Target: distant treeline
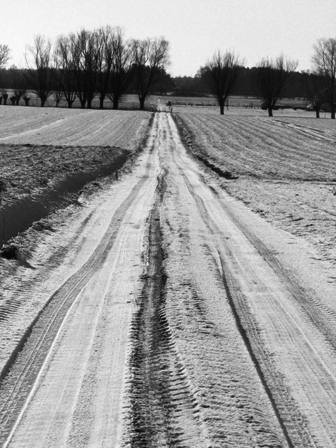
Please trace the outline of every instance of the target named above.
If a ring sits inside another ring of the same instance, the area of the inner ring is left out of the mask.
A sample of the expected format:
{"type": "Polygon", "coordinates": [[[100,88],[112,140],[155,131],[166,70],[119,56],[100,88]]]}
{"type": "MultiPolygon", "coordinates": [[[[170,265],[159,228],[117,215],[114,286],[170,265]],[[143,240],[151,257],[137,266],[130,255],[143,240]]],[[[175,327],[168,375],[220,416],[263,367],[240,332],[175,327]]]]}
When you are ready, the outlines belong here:
{"type": "MultiPolygon", "coordinates": [[[[209,88],[203,77],[199,73],[192,77],[176,77],[172,78],[174,85],[174,92],[176,95],[187,96],[201,96],[205,94],[210,94],[209,88]]],[[[307,78],[317,78],[319,77],[315,74],[304,72],[294,72],[291,77],[289,82],[285,86],[282,95],[285,98],[307,98],[310,96],[307,90],[307,78]]],[[[234,88],[233,87],[232,95],[253,96],[259,96],[254,82],[255,77],[256,67],[250,68],[243,67],[241,69],[234,88]]]]}
{"type": "MultiPolygon", "coordinates": [[[[164,95],[172,93],[177,96],[202,96],[211,94],[207,84],[198,72],[194,77],[187,76],[171,77],[163,68],[156,81],[150,88],[150,93],[164,95]]],[[[0,69],[0,92],[21,90],[30,91],[34,90],[34,85],[31,80],[28,69],[19,69],[12,66],[10,69],[0,69]]],[[[281,95],[286,98],[306,98],[310,96],[307,90],[307,77],[312,78],[317,78],[317,74],[302,72],[294,72],[291,77],[290,82],[287,83],[281,95]]],[[[240,95],[248,97],[257,95],[256,89],[253,81],[257,68],[247,68],[243,67],[241,70],[235,86],[232,93],[234,95],[240,95]]],[[[132,94],[136,94],[136,79],[132,80],[125,93],[132,94]]],[[[57,76],[53,81],[52,90],[57,91],[58,87],[57,76]]]]}
{"type": "MultiPolygon", "coordinates": [[[[35,84],[32,80],[32,75],[37,74],[38,71],[33,69],[20,69],[13,66],[7,69],[0,69],[0,97],[4,93],[9,93],[17,91],[25,91],[23,92],[35,91],[35,84]]],[[[164,71],[162,68],[159,72],[158,78],[149,89],[149,93],[154,94],[158,93],[164,95],[175,91],[175,85],[174,78],[164,71]]],[[[59,80],[61,77],[61,70],[59,70],[59,76],[55,76],[52,80],[50,87],[53,92],[58,91],[60,87],[59,80]]],[[[137,94],[136,85],[136,78],[134,77],[131,81],[124,94],[137,94]]],[[[95,96],[100,94],[99,90],[97,89],[95,96]]]]}

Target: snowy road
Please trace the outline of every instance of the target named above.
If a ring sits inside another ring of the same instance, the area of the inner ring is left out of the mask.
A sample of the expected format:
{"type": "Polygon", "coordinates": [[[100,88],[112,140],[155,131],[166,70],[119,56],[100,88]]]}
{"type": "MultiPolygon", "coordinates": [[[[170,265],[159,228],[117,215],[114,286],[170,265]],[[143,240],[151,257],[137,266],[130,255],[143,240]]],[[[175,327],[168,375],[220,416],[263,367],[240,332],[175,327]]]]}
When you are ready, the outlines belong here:
{"type": "MultiPolygon", "coordinates": [[[[77,249],[76,259],[69,259],[68,275],[58,276],[58,284],[32,330],[28,341],[0,385],[0,442],[6,447],[194,447],[334,447],[336,443],[336,327],[335,323],[336,307],[320,293],[323,277],[316,268],[311,276],[307,252],[293,236],[275,229],[223,192],[214,179],[188,153],[182,143],[171,114],[156,113],[147,146],[134,167],[112,191],[107,190],[100,206],[87,204],[78,225],[87,236],[87,243],[77,249]]],[[[74,230],[67,238],[79,238],[81,234],[74,230]]]]}

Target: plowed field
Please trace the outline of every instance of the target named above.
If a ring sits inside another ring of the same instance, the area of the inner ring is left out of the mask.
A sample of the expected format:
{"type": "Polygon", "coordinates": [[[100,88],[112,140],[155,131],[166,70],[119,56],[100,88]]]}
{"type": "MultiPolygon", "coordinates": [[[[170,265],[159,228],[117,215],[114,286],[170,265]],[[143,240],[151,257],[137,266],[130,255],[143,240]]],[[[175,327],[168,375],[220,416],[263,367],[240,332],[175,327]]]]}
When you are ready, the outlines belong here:
{"type": "Polygon", "coordinates": [[[38,108],[12,107],[2,107],[0,111],[1,129],[0,144],[14,144],[49,145],[92,146],[115,146],[127,149],[132,149],[138,137],[137,133],[141,129],[144,119],[150,115],[148,112],[130,111],[92,110],[84,110],[76,109],[72,110],[52,108],[48,109],[38,108]]]}
{"type": "Polygon", "coordinates": [[[146,112],[142,113],[127,111],[99,111],[31,108],[19,107],[1,107],[0,114],[2,123],[0,137],[0,244],[24,229],[35,220],[45,217],[47,213],[56,208],[70,194],[77,195],[87,182],[116,171],[125,163],[126,159],[136,151],[145,137],[151,114],[146,112]]]}
{"type": "Polygon", "coordinates": [[[193,142],[195,151],[200,151],[207,159],[215,161],[222,169],[232,171],[237,174],[245,174],[259,178],[336,181],[336,154],[335,150],[336,138],[336,131],[331,120],[294,119],[282,117],[278,117],[271,119],[253,115],[248,116],[230,115],[224,117],[213,113],[194,112],[178,113],[193,142]]]}
{"type": "MultiPolygon", "coordinates": [[[[317,251],[317,257],[321,259],[327,269],[336,267],[336,235],[334,230],[336,223],[336,130],[334,120],[326,119],[317,120],[311,117],[284,115],[279,114],[271,119],[255,114],[240,116],[232,113],[222,117],[218,115],[194,111],[190,113],[179,113],[178,117],[182,133],[187,140],[192,153],[199,157],[210,161],[223,172],[230,171],[239,178],[232,180],[221,179],[220,183],[225,190],[248,205],[252,210],[278,227],[295,235],[303,237],[314,245],[317,251]]],[[[330,282],[334,282],[334,274],[330,271],[330,282]]]]}

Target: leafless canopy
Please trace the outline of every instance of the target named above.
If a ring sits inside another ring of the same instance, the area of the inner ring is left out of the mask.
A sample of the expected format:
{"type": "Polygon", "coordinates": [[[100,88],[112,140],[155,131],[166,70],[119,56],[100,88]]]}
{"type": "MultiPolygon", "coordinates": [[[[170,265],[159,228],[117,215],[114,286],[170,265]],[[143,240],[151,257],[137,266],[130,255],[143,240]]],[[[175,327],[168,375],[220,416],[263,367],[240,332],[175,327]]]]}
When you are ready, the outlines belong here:
{"type": "Polygon", "coordinates": [[[119,102],[129,86],[132,79],[133,73],[132,69],[133,67],[133,50],[131,42],[125,40],[123,31],[119,28],[115,28],[112,38],[111,57],[111,63],[109,81],[109,96],[113,104],[113,109],[118,109],[119,102]]]}
{"type": "Polygon", "coordinates": [[[74,63],[75,45],[73,41],[67,36],[60,36],[57,40],[56,44],[55,53],[55,58],[57,66],[57,83],[58,91],[62,91],[67,102],[69,108],[71,108],[77,96],[76,81],[74,74],[74,63]]]}
{"type": "Polygon", "coordinates": [[[87,104],[88,109],[92,107],[92,101],[97,93],[98,87],[98,74],[101,49],[101,40],[99,37],[99,32],[95,31],[91,32],[84,29],[75,34],[73,32],[70,36],[72,47],[74,52],[73,57],[73,66],[77,89],[77,95],[80,101],[82,109],[87,104]]]}
{"type": "Polygon", "coordinates": [[[239,60],[239,56],[233,52],[227,51],[224,53],[217,51],[209,62],[202,68],[200,70],[201,77],[205,80],[210,90],[217,100],[220,107],[220,114],[224,114],[224,106],[228,97],[232,92],[237,80],[241,68],[244,62],[239,60]]]}
{"type": "Polygon", "coordinates": [[[98,86],[100,94],[100,108],[103,109],[104,105],[104,101],[106,96],[108,92],[110,77],[113,55],[113,43],[115,31],[113,27],[107,26],[105,27],[101,27],[98,31],[99,39],[101,42],[101,51],[99,55],[98,66],[98,86]]]}
{"type": "Polygon", "coordinates": [[[317,43],[314,47],[315,52],[312,59],[314,66],[315,70],[324,78],[325,84],[326,89],[331,110],[331,118],[335,119],[335,101],[336,66],[336,39],[332,38],[327,39],[323,38],[318,40],[317,43]]]}
{"type": "Polygon", "coordinates": [[[289,59],[282,55],[281,55],[274,60],[267,58],[261,60],[256,69],[254,79],[256,89],[259,96],[263,101],[268,110],[269,116],[272,116],[273,109],[289,77],[297,68],[298,62],[289,59]]]}
{"type": "Polygon", "coordinates": [[[316,113],[316,118],[320,118],[320,111],[323,104],[328,101],[328,97],[325,86],[324,78],[317,72],[310,73],[306,71],[303,75],[303,80],[306,92],[306,97],[310,100],[313,107],[316,113]]]}
{"type": "Polygon", "coordinates": [[[149,92],[150,88],[157,80],[161,71],[166,69],[170,62],[169,51],[169,42],[163,38],[150,38],[143,40],[134,40],[132,45],[133,49],[134,66],[136,81],[136,88],[140,104],[140,110],[143,110],[146,98],[149,92]]]}
{"type": "Polygon", "coordinates": [[[140,101],[140,109],[144,109],[144,104],[151,87],[160,76],[169,62],[169,43],[164,39],[126,40],[122,29],[118,27],[107,26],[91,31],[85,29],[57,37],[53,54],[51,42],[42,36],[37,36],[34,41],[34,45],[28,48],[26,55],[27,71],[30,83],[41,100],[42,107],[46,100],[54,91],[57,102],[64,96],[70,108],[78,96],[82,108],[91,108],[94,97],[99,93],[100,108],[104,108],[104,101],[107,96],[112,100],[113,108],[118,109],[120,100],[134,81],[140,101]]]}
{"type": "Polygon", "coordinates": [[[0,44],[0,68],[3,68],[7,63],[10,57],[10,50],[8,46],[9,45],[6,45],[0,44]]]}

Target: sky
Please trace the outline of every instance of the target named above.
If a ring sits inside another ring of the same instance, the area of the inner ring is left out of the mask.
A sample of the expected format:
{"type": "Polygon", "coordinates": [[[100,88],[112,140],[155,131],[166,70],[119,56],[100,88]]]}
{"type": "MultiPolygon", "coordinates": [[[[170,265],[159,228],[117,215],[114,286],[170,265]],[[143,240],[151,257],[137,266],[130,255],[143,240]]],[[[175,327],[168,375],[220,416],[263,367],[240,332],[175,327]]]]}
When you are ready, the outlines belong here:
{"type": "Polygon", "coordinates": [[[11,58],[7,67],[13,64],[19,67],[25,67],[24,54],[28,45],[32,45],[35,36],[40,34],[54,40],[60,35],[78,31],[83,28],[91,30],[106,25],[123,27],[127,38],[165,37],[170,43],[170,52],[171,64],[167,71],[173,76],[194,76],[200,67],[204,65],[217,50],[234,51],[244,60],[246,66],[254,66],[264,57],[276,58],[281,53],[299,62],[297,70],[312,69],[311,59],[313,52],[313,46],[320,37],[336,37],[336,0],[1,0],[0,44],[8,44],[11,50],[11,58]]]}

